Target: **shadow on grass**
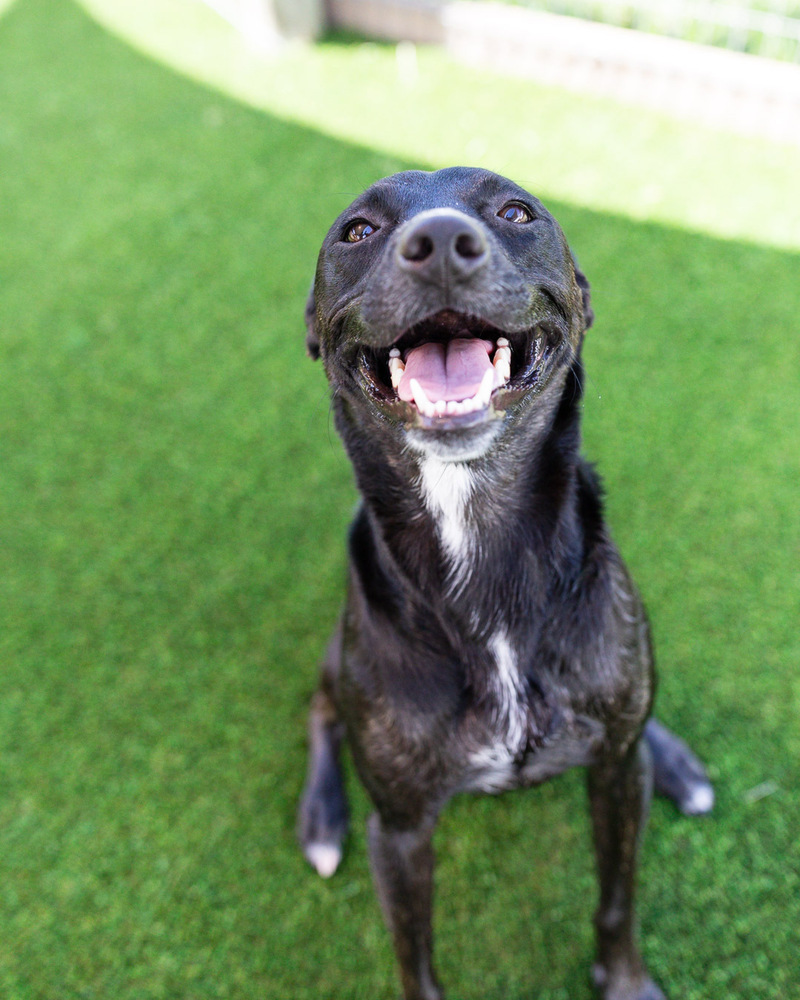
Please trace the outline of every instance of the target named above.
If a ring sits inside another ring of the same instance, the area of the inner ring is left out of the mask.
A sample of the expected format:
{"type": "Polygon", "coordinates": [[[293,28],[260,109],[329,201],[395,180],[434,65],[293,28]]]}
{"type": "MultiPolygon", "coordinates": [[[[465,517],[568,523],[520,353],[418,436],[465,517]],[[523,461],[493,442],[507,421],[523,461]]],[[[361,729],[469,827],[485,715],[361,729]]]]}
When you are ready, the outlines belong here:
{"type": "MultiPolygon", "coordinates": [[[[0,398],[2,676],[0,680],[0,920],[0,993],[17,997],[378,998],[396,995],[391,956],[369,883],[362,832],[366,803],[357,791],[350,852],[340,875],[323,886],[304,867],[293,844],[294,803],[302,779],[305,701],[342,593],[344,531],[354,500],[349,471],[331,429],[323,373],[304,359],[301,316],[319,242],[333,215],[370,181],[405,164],[243,108],[139,58],[63,0],[21,0],[0,22],[0,249],[3,392],[0,398]]],[[[712,761],[720,789],[717,815],[708,823],[687,822],[658,803],[645,856],[641,910],[652,969],[677,997],[784,998],[796,960],[791,930],[800,922],[796,844],[798,805],[797,632],[798,257],[552,204],[594,284],[598,323],[588,343],[587,449],[607,476],[612,522],[652,609],[662,662],[661,713],[712,761]],[[745,793],[768,779],[778,790],[757,802],[745,793]]],[[[453,803],[440,830],[439,932],[443,973],[454,997],[586,998],[593,886],[580,777],[573,775],[532,795],[453,803]]]]}

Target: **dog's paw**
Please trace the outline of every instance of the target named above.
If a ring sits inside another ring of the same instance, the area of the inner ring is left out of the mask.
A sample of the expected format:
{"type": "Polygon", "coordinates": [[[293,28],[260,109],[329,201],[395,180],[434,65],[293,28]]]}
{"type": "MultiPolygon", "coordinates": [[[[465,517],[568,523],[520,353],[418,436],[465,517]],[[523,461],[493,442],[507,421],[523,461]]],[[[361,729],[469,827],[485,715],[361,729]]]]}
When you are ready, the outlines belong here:
{"type": "Polygon", "coordinates": [[[304,856],[322,878],[330,878],[338,868],[343,855],[342,846],[347,832],[347,811],[345,802],[338,786],[332,791],[330,787],[323,790],[313,786],[305,790],[298,813],[297,836],[304,856]]]}
{"type": "Polygon", "coordinates": [[[611,977],[604,966],[596,963],[591,971],[594,984],[603,1000],[666,1000],[665,995],[657,985],[644,973],[635,976],[619,975],[611,977]]]}
{"type": "Polygon", "coordinates": [[[654,787],[657,793],[671,799],[682,813],[693,816],[707,814],[712,810],[714,803],[714,790],[704,766],[684,742],[655,719],[650,719],[645,729],[645,738],[650,749],[653,762],[654,787]]]}
{"type": "Polygon", "coordinates": [[[307,860],[322,878],[329,878],[335,873],[342,859],[342,849],[338,844],[313,842],[303,845],[303,854],[307,860]]]}
{"type": "Polygon", "coordinates": [[[679,808],[685,815],[694,816],[707,814],[712,810],[714,803],[714,794],[713,787],[708,783],[698,782],[687,790],[687,794],[676,802],[679,808]]]}

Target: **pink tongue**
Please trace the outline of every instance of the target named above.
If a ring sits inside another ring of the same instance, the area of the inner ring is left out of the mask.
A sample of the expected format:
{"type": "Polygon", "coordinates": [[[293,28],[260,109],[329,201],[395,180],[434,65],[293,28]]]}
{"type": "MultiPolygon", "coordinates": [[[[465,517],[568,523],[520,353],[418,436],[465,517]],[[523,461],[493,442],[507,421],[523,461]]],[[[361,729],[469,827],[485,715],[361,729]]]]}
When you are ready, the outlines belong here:
{"type": "Polygon", "coordinates": [[[431,401],[459,401],[473,397],[477,392],[486,371],[491,368],[490,354],[493,345],[491,341],[470,338],[453,340],[446,343],[427,343],[409,351],[405,360],[405,371],[398,386],[398,396],[406,401],[414,400],[409,383],[415,378],[431,401]]]}

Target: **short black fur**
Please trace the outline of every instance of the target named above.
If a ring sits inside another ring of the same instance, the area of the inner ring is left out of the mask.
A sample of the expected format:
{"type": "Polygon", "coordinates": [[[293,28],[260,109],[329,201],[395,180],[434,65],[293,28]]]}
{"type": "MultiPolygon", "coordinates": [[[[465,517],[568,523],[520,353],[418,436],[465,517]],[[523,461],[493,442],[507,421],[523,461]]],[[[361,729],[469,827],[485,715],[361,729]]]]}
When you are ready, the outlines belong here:
{"type": "Polygon", "coordinates": [[[606,529],[599,477],[580,455],[581,347],[593,318],[588,287],[555,220],[537,200],[510,181],[483,170],[457,168],[431,173],[411,171],[378,182],[341,215],[324,241],[307,315],[309,353],[322,358],[333,390],[333,411],[363,499],[350,533],[350,586],[341,624],[329,648],[311,715],[311,754],[298,831],[307,858],[326,876],[338,865],[347,817],[337,753],[345,735],[376,811],[370,823],[370,853],[378,893],[394,940],[406,1000],[439,1000],[443,995],[433,970],[430,908],[433,868],[430,838],[438,813],[451,796],[462,791],[496,792],[536,784],[574,765],[586,766],[600,886],[595,980],[605,1000],[656,1000],[664,996],[647,974],[635,943],[633,909],[636,853],[646,813],[653,756],[657,786],[688,812],[710,808],[711,792],[705,772],[686,747],[664,727],[648,722],[655,683],[649,631],[644,608],[606,529]],[[388,383],[390,349],[411,358],[420,335],[440,344],[486,337],[512,344],[511,372],[471,408],[433,411],[425,402],[402,400],[388,383]],[[360,239],[359,219],[370,223],[368,237],[360,239]]]}

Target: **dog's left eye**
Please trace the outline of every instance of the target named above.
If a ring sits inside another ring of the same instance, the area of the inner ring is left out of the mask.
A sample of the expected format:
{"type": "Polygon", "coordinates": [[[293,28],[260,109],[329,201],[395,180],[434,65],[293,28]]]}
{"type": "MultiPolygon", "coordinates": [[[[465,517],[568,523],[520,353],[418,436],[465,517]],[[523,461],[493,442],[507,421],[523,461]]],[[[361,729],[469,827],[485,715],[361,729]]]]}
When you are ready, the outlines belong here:
{"type": "Polygon", "coordinates": [[[365,239],[380,228],[362,219],[353,223],[345,230],[344,237],[344,241],[352,243],[359,242],[365,239]]]}
{"type": "Polygon", "coordinates": [[[497,213],[500,218],[513,223],[520,224],[531,222],[533,217],[529,210],[522,204],[515,202],[511,202],[507,204],[497,213]]]}

